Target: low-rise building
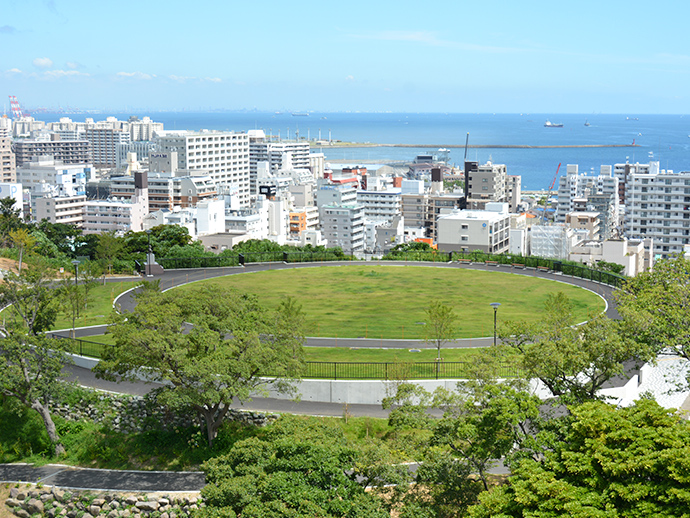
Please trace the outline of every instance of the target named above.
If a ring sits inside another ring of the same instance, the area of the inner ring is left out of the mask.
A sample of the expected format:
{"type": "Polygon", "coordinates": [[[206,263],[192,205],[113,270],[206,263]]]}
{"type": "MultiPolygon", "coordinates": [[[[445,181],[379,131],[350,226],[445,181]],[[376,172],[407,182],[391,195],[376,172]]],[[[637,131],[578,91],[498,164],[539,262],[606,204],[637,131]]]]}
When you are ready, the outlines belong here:
{"type": "Polygon", "coordinates": [[[485,252],[497,254],[508,252],[509,244],[510,216],[507,204],[494,202],[487,204],[487,210],[482,211],[464,210],[457,210],[439,217],[437,223],[437,242],[439,250],[448,251],[466,251],[479,250],[485,252]]]}

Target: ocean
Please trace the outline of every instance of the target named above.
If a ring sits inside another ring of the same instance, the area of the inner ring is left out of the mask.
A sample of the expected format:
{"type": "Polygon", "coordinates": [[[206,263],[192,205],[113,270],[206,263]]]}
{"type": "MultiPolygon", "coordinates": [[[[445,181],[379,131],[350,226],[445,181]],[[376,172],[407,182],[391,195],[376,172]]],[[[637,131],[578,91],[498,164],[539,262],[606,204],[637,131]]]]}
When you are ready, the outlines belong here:
{"type": "MultiPolygon", "coordinates": [[[[690,170],[690,116],[677,115],[593,114],[482,114],[396,113],[310,113],[305,116],[295,116],[290,113],[248,112],[155,112],[151,113],[113,113],[69,115],[73,121],[83,121],[86,116],[101,120],[110,115],[126,120],[130,115],[150,116],[152,120],[164,123],[165,129],[214,130],[242,131],[260,129],[284,139],[304,138],[332,140],[363,143],[429,145],[434,148],[396,147],[320,148],[330,163],[357,162],[361,164],[410,161],[418,154],[428,153],[447,146],[458,145],[463,147],[450,149],[450,162],[461,166],[464,160],[464,143],[469,132],[469,145],[497,146],[516,145],[540,146],[627,145],[635,143],[636,147],[569,148],[469,148],[467,159],[506,164],[508,173],[522,175],[522,190],[548,189],[560,164],[560,174],[565,173],[566,164],[578,164],[580,172],[599,171],[600,166],[618,163],[659,161],[661,168],[678,172],[690,170]],[[564,127],[558,128],[543,126],[546,120],[564,127]]],[[[58,120],[61,114],[37,114],[35,118],[49,122],[58,120]]]]}

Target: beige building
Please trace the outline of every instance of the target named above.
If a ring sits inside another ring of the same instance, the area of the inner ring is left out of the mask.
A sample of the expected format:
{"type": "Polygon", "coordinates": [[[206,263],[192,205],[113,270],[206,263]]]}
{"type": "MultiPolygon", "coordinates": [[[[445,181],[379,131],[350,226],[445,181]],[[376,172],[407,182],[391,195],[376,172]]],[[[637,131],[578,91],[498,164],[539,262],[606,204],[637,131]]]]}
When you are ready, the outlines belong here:
{"type": "Polygon", "coordinates": [[[33,199],[33,205],[32,209],[33,215],[33,219],[38,222],[45,220],[51,223],[59,223],[75,225],[81,227],[84,219],[84,206],[86,202],[86,195],[78,195],[76,196],[42,197],[33,199]]]}
{"type": "Polygon", "coordinates": [[[598,261],[604,261],[624,266],[623,274],[632,277],[650,268],[653,263],[652,246],[641,240],[630,240],[624,238],[597,242],[593,241],[585,242],[573,247],[569,259],[594,267],[598,261]]]}
{"type": "Polygon", "coordinates": [[[485,211],[457,210],[439,217],[437,223],[437,240],[438,250],[447,251],[466,251],[479,250],[490,253],[498,254],[507,252],[509,247],[510,215],[507,209],[507,204],[501,203],[489,203],[485,211]]]}
{"type": "Polygon", "coordinates": [[[599,240],[600,236],[600,222],[599,213],[595,212],[572,212],[566,215],[566,225],[574,230],[583,230],[587,231],[587,240],[599,240]]]}

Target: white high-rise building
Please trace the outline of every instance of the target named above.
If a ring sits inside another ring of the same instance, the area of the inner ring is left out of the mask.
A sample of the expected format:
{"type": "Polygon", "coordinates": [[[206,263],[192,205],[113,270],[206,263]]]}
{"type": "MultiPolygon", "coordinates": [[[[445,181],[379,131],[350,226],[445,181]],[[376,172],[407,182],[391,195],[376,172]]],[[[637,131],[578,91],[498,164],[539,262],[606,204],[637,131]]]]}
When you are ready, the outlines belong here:
{"type": "Polygon", "coordinates": [[[267,162],[269,172],[274,174],[280,169],[310,169],[310,144],[305,141],[288,141],[272,142],[267,140],[263,130],[251,130],[248,132],[249,138],[250,168],[250,192],[254,195],[258,193],[257,180],[257,169],[260,162],[267,162]]]}
{"type": "Polygon", "coordinates": [[[675,174],[671,171],[657,171],[652,167],[648,173],[630,173],[627,179],[625,198],[626,202],[625,235],[630,239],[638,239],[653,238],[655,258],[666,258],[674,254],[684,253],[684,245],[690,244],[690,172],[683,172],[675,174]]]}
{"type": "Polygon", "coordinates": [[[249,137],[246,133],[201,131],[203,132],[167,132],[157,138],[157,153],[163,154],[177,152],[177,165],[180,170],[193,171],[205,171],[218,186],[224,185],[237,187],[240,206],[245,209],[250,205],[250,195],[249,137]]]}

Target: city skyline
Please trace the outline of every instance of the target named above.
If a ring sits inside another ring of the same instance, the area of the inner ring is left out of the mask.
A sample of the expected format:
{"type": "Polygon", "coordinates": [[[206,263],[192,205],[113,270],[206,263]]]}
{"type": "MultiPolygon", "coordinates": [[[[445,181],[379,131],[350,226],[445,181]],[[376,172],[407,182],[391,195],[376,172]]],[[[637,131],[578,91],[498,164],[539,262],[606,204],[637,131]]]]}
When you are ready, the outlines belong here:
{"type": "Polygon", "coordinates": [[[684,87],[690,68],[690,50],[684,37],[687,6],[675,3],[672,10],[637,1],[625,2],[562,4],[542,2],[425,3],[395,2],[302,5],[270,1],[259,4],[211,2],[193,6],[179,1],[121,2],[116,5],[75,0],[8,0],[0,24],[0,44],[6,50],[0,59],[4,109],[9,113],[7,95],[16,95],[26,107],[116,110],[225,110],[346,111],[549,113],[690,113],[690,96],[684,87]]]}

